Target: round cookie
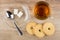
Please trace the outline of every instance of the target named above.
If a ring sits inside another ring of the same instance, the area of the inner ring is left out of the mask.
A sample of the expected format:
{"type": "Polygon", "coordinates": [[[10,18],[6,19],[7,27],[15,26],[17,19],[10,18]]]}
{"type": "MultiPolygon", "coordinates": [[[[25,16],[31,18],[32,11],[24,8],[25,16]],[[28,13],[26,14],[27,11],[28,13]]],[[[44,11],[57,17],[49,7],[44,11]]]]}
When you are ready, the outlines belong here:
{"type": "Polygon", "coordinates": [[[55,31],[54,25],[52,23],[48,22],[46,22],[45,24],[44,22],[43,29],[44,33],[47,35],[53,35],[55,31]]]}
{"type": "Polygon", "coordinates": [[[45,34],[43,32],[42,25],[41,24],[37,24],[35,28],[34,26],[34,33],[37,37],[41,38],[45,36],[45,34]]]}
{"type": "Polygon", "coordinates": [[[26,30],[29,34],[33,35],[35,33],[33,32],[35,25],[36,27],[36,23],[34,22],[29,22],[26,26],[26,30]]]}

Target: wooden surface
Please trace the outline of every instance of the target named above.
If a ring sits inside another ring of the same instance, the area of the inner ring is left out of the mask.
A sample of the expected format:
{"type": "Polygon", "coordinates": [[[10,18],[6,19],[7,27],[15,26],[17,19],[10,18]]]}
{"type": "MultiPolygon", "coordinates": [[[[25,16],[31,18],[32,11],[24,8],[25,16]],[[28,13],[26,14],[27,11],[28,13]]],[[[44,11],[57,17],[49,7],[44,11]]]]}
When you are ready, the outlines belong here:
{"type": "MultiPolygon", "coordinates": [[[[51,12],[51,17],[50,17],[46,20],[41,21],[41,20],[34,19],[33,15],[32,17],[31,15],[31,20],[35,21],[39,23],[42,23],[48,21],[54,23],[56,30],[55,34],[51,36],[46,36],[43,38],[41,38],[41,39],[35,36],[30,35],[26,32],[25,27],[26,22],[25,24],[24,22],[24,26],[22,23],[22,25],[18,24],[21,22],[18,20],[17,24],[21,30],[22,30],[23,34],[22,36],[18,34],[18,32],[15,27],[12,20],[8,19],[5,14],[6,9],[5,11],[5,9],[10,8],[8,9],[13,8],[17,7],[16,6],[22,4],[27,5],[30,11],[30,13],[34,13],[32,11],[32,9],[34,5],[37,1],[42,1],[40,0],[0,0],[0,40],[60,40],[60,2],[59,4],[60,0],[42,0],[48,2],[50,4],[51,12]],[[17,5],[15,6],[13,5],[17,5]]],[[[18,6],[18,7],[19,7],[20,6],[18,6]]],[[[29,20],[30,20],[30,19],[29,18],[29,20]]]]}

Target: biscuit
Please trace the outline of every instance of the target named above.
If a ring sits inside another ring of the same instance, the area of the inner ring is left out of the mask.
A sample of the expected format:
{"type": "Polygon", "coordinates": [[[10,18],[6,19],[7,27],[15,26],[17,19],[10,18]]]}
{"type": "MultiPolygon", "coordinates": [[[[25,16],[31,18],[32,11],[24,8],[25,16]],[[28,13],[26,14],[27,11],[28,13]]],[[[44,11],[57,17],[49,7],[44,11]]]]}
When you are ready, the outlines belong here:
{"type": "Polygon", "coordinates": [[[45,34],[49,36],[49,35],[53,35],[55,31],[55,27],[54,27],[53,23],[47,22],[43,24],[43,30],[45,34]]]}
{"type": "Polygon", "coordinates": [[[34,33],[37,37],[41,38],[45,36],[44,32],[43,34],[42,24],[37,24],[35,28],[34,26],[34,33]]]}
{"type": "Polygon", "coordinates": [[[26,26],[26,30],[29,34],[33,35],[35,33],[33,32],[35,25],[36,27],[36,23],[34,22],[29,22],[26,26]]]}

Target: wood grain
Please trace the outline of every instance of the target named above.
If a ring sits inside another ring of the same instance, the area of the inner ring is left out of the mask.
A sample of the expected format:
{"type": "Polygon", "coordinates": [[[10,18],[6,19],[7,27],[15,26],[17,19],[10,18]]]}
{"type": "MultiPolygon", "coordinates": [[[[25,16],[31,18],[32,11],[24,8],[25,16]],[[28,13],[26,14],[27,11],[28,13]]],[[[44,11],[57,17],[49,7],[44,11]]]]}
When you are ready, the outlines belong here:
{"type": "Polygon", "coordinates": [[[51,17],[50,17],[46,20],[41,21],[43,20],[33,19],[35,18],[31,15],[31,19],[28,20],[31,20],[36,21],[38,23],[42,23],[48,21],[54,23],[56,30],[55,34],[51,36],[46,36],[43,38],[41,38],[41,39],[35,36],[30,35],[26,32],[25,27],[26,23],[23,24],[25,25],[20,25],[20,20],[18,20],[17,24],[22,31],[23,32],[23,36],[19,35],[18,32],[15,27],[12,20],[11,20],[7,18],[5,12],[6,14],[5,9],[9,8],[9,9],[13,8],[17,8],[16,7],[20,9],[19,6],[21,4],[27,5],[29,9],[31,14],[33,13],[32,11],[33,7],[36,2],[41,1],[41,0],[0,0],[0,40],[60,40],[60,2],[59,4],[60,1],[58,0],[54,1],[56,0],[42,0],[47,2],[50,4],[51,12],[51,17]],[[53,18],[52,19],[52,17],[53,17],[53,18]]]}

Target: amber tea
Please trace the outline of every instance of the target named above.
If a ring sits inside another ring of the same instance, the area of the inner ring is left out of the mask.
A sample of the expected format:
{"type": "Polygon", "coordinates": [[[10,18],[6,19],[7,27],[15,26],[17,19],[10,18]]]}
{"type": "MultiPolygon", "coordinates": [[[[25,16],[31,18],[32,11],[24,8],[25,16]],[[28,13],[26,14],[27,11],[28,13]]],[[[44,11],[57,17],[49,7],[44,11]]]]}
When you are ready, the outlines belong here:
{"type": "Polygon", "coordinates": [[[48,18],[49,14],[50,16],[50,11],[49,4],[48,3],[43,1],[38,1],[40,2],[37,2],[34,8],[34,16],[39,19],[43,20],[47,18],[48,18]]]}

